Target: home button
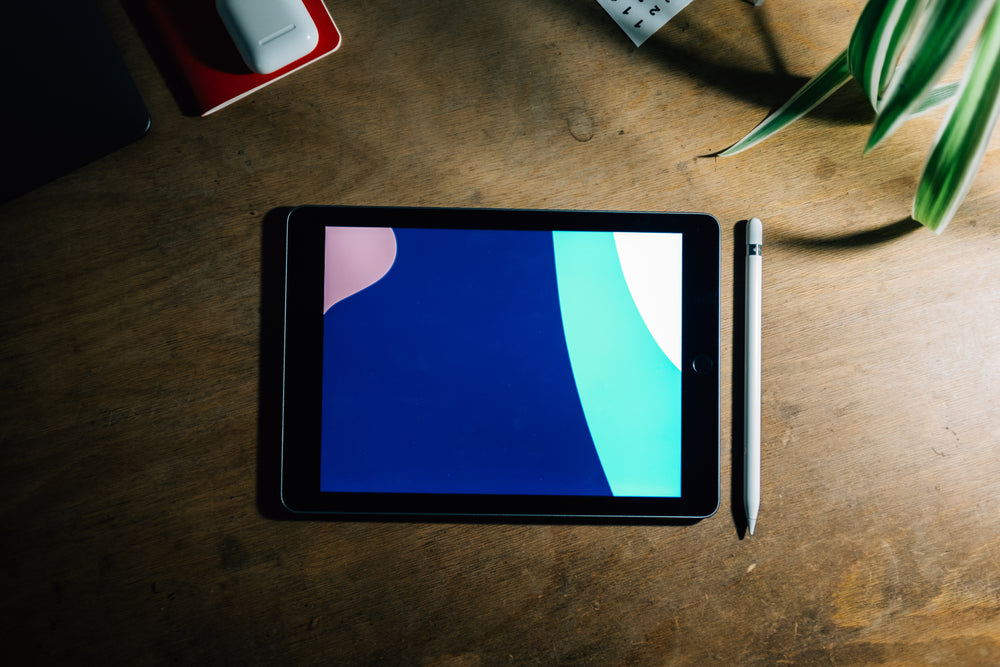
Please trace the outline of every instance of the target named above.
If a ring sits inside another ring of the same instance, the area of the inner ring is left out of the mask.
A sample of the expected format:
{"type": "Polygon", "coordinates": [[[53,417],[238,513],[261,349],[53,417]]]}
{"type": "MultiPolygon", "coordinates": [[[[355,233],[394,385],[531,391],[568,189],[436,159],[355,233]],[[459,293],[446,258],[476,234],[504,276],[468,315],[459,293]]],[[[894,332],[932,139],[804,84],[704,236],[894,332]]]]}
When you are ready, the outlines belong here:
{"type": "Polygon", "coordinates": [[[695,357],[692,362],[692,367],[695,372],[701,374],[709,373],[713,371],[715,366],[713,358],[706,354],[700,354],[695,357]]]}

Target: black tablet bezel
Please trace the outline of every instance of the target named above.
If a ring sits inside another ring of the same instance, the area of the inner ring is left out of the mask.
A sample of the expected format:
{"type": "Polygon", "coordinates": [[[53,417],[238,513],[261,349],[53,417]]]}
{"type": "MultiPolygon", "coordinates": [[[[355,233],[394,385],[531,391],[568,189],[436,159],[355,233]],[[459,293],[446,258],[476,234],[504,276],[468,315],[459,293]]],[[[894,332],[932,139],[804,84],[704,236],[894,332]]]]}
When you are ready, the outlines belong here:
{"type": "Polygon", "coordinates": [[[306,206],[293,209],[286,219],[281,439],[281,503],[292,513],[347,516],[451,517],[704,518],[716,512],[719,502],[719,355],[720,235],[718,223],[710,214],[693,213],[618,212],[330,206],[306,206]],[[604,496],[533,496],[453,494],[345,493],[322,492],[319,488],[321,389],[322,315],[316,304],[322,302],[324,259],[324,228],[331,225],[447,228],[606,231],[662,231],[683,233],[682,434],[682,497],[650,498],[604,496]]]}

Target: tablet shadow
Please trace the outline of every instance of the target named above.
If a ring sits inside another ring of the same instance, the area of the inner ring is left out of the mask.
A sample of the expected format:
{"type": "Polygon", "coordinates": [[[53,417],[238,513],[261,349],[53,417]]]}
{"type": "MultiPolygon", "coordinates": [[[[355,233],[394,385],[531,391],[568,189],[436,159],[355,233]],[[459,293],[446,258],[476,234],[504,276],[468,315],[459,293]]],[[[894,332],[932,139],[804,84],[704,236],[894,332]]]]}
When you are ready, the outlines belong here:
{"type": "Polygon", "coordinates": [[[280,480],[281,464],[282,355],[284,292],[284,223],[292,208],[278,208],[267,213],[262,223],[260,337],[259,360],[257,490],[258,509],[263,516],[273,519],[291,519],[296,517],[282,505],[280,480]]]}

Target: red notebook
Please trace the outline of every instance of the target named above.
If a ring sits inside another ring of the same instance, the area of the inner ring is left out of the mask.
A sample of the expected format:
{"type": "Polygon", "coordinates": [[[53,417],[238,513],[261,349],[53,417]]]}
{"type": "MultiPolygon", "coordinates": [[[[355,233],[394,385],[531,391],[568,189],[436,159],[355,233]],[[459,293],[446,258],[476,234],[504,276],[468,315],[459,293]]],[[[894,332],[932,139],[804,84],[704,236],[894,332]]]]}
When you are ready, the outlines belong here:
{"type": "Polygon", "coordinates": [[[308,55],[270,74],[264,75],[252,72],[244,62],[217,12],[215,0],[137,0],[143,16],[138,17],[145,22],[163,51],[160,55],[168,62],[164,64],[176,77],[177,94],[185,98],[195,113],[205,116],[333,52],[340,46],[341,36],[322,0],[302,0],[318,29],[318,44],[308,55]]]}

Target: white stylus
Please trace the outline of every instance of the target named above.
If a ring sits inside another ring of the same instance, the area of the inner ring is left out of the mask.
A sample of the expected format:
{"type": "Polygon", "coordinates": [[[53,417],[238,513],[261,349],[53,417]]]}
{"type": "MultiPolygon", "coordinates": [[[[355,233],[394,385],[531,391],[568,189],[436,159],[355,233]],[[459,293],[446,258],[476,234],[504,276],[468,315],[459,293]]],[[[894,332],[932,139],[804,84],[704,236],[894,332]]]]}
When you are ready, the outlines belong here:
{"type": "Polygon", "coordinates": [[[760,491],[761,387],[761,315],[762,293],[762,222],[754,216],[747,224],[747,239],[745,301],[745,411],[744,434],[745,444],[744,467],[744,498],[749,535],[753,535],[757,519],[760,501],[760,491]]]}

